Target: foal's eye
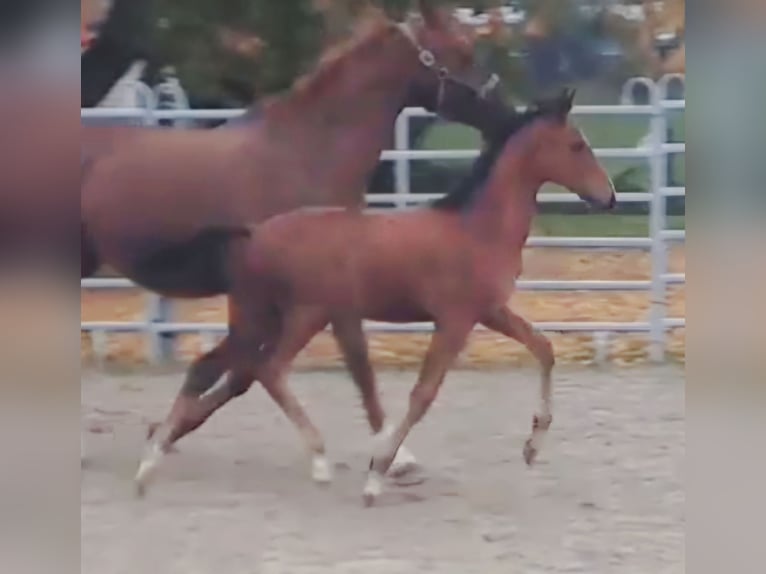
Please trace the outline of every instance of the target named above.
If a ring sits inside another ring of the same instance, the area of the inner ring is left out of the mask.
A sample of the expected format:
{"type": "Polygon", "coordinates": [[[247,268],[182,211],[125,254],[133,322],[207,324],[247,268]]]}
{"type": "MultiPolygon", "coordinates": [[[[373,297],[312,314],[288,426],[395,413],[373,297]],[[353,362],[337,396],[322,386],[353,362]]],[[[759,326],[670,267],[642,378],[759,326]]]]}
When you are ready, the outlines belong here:
{"type": "Polygon", "coordinates": [[[583,141],[579,141],[574,143],[570,146],[572,151],[576,153],[580,153],[586,149],[586,143],[583,141]]]}

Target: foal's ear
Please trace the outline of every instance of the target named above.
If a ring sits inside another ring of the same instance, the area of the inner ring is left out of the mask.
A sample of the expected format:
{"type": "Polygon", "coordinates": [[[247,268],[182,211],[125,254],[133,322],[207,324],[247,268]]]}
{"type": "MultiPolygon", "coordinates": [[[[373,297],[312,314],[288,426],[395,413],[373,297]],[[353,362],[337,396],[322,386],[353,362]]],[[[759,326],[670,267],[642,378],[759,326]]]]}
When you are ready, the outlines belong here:
{"type": "Polygon", "coordinates": [[[418,0],[417,5],[420,12],[427,26],[432,27],[437,27],[440,22],[439,13],[438,9],[434,4],[432,0],[418,0]]]}

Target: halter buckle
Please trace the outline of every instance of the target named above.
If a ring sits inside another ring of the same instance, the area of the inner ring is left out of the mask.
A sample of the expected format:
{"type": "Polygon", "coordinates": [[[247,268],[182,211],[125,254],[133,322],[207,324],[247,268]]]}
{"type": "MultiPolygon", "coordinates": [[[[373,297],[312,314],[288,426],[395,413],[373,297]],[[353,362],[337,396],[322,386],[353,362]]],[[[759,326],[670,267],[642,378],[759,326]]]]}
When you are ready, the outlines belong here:
{"type": "Polygon", "coordinates": [[[484,85],[480,89],[479,93],[482,98],[486,97],[486,95],[495,89],[499,83],[500,80],[497,74],[493,73],[484,85]]]}
{"type": "Polygon", "coordinates": [[[422,64],[427,68],[431,68],[435,65],[436,59],[433,53],[428,50],[424,49],[419,52],[419,59],[422,64]]]}

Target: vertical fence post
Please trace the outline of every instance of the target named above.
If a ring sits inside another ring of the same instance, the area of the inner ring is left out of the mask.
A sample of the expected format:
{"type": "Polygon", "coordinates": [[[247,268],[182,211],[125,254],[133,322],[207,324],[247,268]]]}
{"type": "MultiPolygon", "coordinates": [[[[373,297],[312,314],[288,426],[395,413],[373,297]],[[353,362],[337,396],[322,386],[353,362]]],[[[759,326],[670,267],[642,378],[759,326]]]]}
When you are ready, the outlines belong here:
{"type": "MultiPolygon", "coordinates": [[[[397,208],[406,207],[406,197],[410,192],[410,162],[409,158],[397,158],[394,162],[394,173],[395,193],[403,198],[396,201],[397,208]]],[[[409,115],[404,108],[397,118],[395,125],[395,149],[398,151],[405,151],[409,150],[409,115]]]]}
{"type": "Polygon", "coordinates": [[[649,217],[649,229],[651,242],[650,342],[649,357],[652,362],[663,362],[665,357],[666,335],[665,320],[667,312],[666,289],[664,277],[667,267],[666,245],[663,236],[666,225],[666,204],[664,192],[667,160],[664,150],[667,122],[662,102],[665,92],[656,87],[652,91],[651,142],[650,171],[651,199],[649,217]]]}
{"type": "MultiPolygon", "coordinates": [[[[153,292],[149,292],[145,320],[145,334],[148,339],[150,363],[158,364],[173,356],[173,343],[172,334],[165,333],[157,327],[167,322],[172,316],[172,306],[171,301],[153,292]]],[[[145,126],[155,126],[157,122],[154,112],[157,104],[154,92],[144,84],[140,84],[147,95],[147,103],[143,122],[145,126]]]]}

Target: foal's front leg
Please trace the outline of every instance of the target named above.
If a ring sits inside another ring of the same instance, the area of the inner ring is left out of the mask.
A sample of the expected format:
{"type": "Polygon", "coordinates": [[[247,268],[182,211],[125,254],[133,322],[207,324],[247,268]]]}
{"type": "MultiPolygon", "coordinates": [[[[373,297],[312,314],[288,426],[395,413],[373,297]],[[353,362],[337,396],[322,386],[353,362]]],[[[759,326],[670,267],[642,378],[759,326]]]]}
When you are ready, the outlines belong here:
{"type": "Polygon", "coordinates": [[[541,402],[538,412],[533,416],[532,433],[525,443],[524,452],[524,459],[529,466],[533,463],[542,445],[543,440],[552,422],[551,398],[552,382],[552,371],[555,361],[552,344],[548,338],[536,329],[527,321],[514,313],[507,307],[503,307],[487,318],[482,322],[486,327],[516,340],[524,345],[537,359],[541,368],[541,402]]]}
{"type": "Polygon", "coordinates": [[[370,506],[382,492],[383,477],[389,468],[398,450],[413,426],[421,420],[436,397],[447,372],[454,360],[464,347],[473,326],[473,322],[462,321],[438,326],[432,338],[419,375],[418,381],[411,392],[408,410],[405,417],[389,438],[378,445],[370,462],[368,477],[363,493],[365,505],[370,506]]]}
{"type": "MultiPolygon", "coordinates": [[[[370,363],[367,341],[360,318],[337,318],[332,322],[333,334],[344,357],[345,362],[353,381],[360,393],[370,427],[374,435],[374,441],[379,442],[392,434],[393,430],[391,425],[385,423],[385,413],[380,401],[375,374],[370,363]]],[[[416,459],[403,443],[398,449],[389,471],[392,476],[400,476],[414,469],[417,465],[416,459]]]]}

